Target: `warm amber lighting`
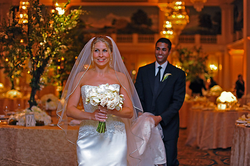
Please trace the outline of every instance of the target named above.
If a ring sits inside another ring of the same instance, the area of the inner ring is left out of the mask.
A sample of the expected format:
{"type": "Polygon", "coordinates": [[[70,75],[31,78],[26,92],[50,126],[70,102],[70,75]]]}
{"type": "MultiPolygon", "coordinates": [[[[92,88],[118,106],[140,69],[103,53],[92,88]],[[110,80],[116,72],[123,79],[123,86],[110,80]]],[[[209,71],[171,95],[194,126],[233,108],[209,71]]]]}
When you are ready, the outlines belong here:
{"type": "Polygon", "coordinates": [[[174,66],[178,68],[181,69],[181,66],[177,65],[174,66]]]}
{"type": "Polygon", "coordinates": [[[4,87],[3,83],[0,83],[0,89],[3,89],[4,87]]]}
{"type": "Polygon", "coordinates": [[[172,23],[170,21],[166,20],[165,22],[164,20],[163,30],[160,32],[161,36],[167,38],[173,42],[172,40],[174,39],[174,32],[172,27],[172,23]]]}
{"type": "Polygon", "coordinates": [[[55,8],[58,12],[59,15],[63,15],[65,12],[66,11],[62,8],[63,4],[61,4],[55,3],[55,8]]]}
{"type": "Polygon", "coordinates": [[[232,94],[232,92],[223,91],[217,99],[217,101],[216,99],[217,103],[230,103],[237,102],[237,98],[232,94]]]}
{"type": "Polygon", "coordinates": [[[7,90],[5,97],[8,98],[12,98],[10,99],[17,98],[22,98],[23,94],[22,96],[22,93],[16,90],[9,90],[8,92],[7,90]]]}
{"type": "Polygon", "coordinates": [[[208,0],[189,0],[194,4],[194,8],[197,9],[195,10],[199,12],[202,11],[203,7],[204,7],[204,3],[208,2],[206,1],[208,0]]]}
{"type": "Polygon", "coordinates": [[[223,110],[225,110],[227,107],[227,105],[223,103],[218,103],[217,108],[223,110]]]}
{"type": "Polygon", "coordinates": [[[132,75],[136,75],[136,70],[132,70],[132,75]]]}
{"type": "Polygon", "coordinates": [[[7,58],[4,60],[7,62],[10,60],[7,58]]]}
{"type": "Polygon", "coordinates": [[[189,21],[189,17],[185,9],[185,2],[182,0],[175,0],[171,3],[165,3],[159,4],[160,9],[164,12],[165,17],[166,17],[164,21],[163,29],[161,32],[161,36],[168,35],[169,38],[169,34],[173,39],[172,33],[173,33],[175,37],[181,33],[181,32],[189,21]],[[172,27],[171,28],[171,29],[169,28],[167,23],[166,22],[166,21],[170,22],[172,27]]]}
{"type": "Polygon", "coordinates": [[[59,66],[57,66],[57,69],[60,70],[62,68],[59,66]]]}
{"type": "Polygon", "coordinates": [[[61,61],[64,61],[64,57],[61,57],[61,61]]]}
{"type": "Polygon", "coordinates": [[[19,24],[23,24],[28,23],[28,13],[29,1],[22,0],[20,1],[19,12],[17,16],[18,16],[18,22],[19,24]]]}
{"type": "Polygon", "coordinates": [[[210,69],[210,70],[214,71],[217,70],[218,67],[216,65],[212,64],[209,65],[210,69]]]}
{"type": "Polygon", "coordinates": [[[243,55],[244,54],[244,50],[242,49],[231,49],[229,52],[230,55],[243,55]]]}
{"type": "Polygon", "coordinates": [[[172,23],[173,29],[178,35],[179,35],[189,21],[189,16],[188,16],[186,11],[185,10],[185,5],[184,1],[180,1],[176,0],[178,1],[173,1],[174,5],[172,13],[170,14],[168,18],[171,23],[172,23]]]}
{"type": "Polygon", "coordinates": [[[23,43],[25,41],[22,39],[21,38],[20,43],[23,43]]]}
{"type": "Polygon", "coordinates": [[[173,4],[171,3],[160,3],[159,5],[160,9],[164,12],[165,16],[168,17],[172,11],[173,9],[173,4]]]}

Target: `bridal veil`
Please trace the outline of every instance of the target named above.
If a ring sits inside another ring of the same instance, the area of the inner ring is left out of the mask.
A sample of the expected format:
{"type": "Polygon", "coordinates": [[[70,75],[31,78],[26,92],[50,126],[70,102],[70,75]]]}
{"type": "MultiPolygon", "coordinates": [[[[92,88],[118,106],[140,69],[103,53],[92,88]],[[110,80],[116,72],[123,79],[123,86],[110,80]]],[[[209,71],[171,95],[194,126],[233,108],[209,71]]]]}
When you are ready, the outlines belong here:
{"type": "MultiPolygon", "coordinates": [[[[119,81],[121,86],[126,90],[133,104],[134,116],[130,119],[123,118],[126,127],[127,139],[127,150],[128,152],[127,157],[128,161],[128,165],[133,166],[137,166],[141,165],[148,166],[152,165],[146,165],[150,163],[157,164],[161,164],[166,162],[164,146],[161,139],[161,129],[160,125],[154,128],[154,123],[153,119],[149,117],[149,113],[144,113],[143,116],[138,117],[138,112],[143,112],[143,110],[133,82],[125,66],[118,48],[116,44],[111,37],[106,36],[112,41],[113,48],[112,53],[112,60],[111,67],[117,72],[121,72],[126,76],[129,83],[129,87],[125,87],[122,81],[117,77],[119,81]],[[153,157],[154,153],[158,156],[153,157]]],[[[57,114],[59,118],[58,126],[65,131],[67,137],[68,120],[66,114],[67,103],[70,96],[75,90],[80,81],[80,79],[76,86],[74,86],[74,82],[77,74],[81,72],[83,73],[81,79],[87,71],[91,68],[91,44],[94,38],[89,40],[80,53],[72,69],[65,86],[62,94],[61,101],[57,109],[57,114]]],[[[69,140],[70,142],[75,143],[73,140],[69,140]]]]}

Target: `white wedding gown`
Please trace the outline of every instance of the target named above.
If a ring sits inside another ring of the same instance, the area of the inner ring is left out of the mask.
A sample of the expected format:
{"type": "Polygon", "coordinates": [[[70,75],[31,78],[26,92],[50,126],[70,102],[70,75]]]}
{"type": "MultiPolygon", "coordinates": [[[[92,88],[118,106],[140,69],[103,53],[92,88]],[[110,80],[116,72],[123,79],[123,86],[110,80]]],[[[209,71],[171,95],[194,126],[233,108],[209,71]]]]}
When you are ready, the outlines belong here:
{"type": "MultiPolygon", "coordinates": [[[[83,120],[80,125],[77,143],[77,148],[78,166],[127,166],[129,162],[129,157],[127,157],[127,138],[125,126],[122,119],[118,117],[112,115],[108,115],[106,122],[106,133],[98,133],[96,130],[99,122],[91,120],[83,120]]],[[[158,128],[154,127],[153,119],[148,117],[144,112],[145,116],[140,116],[136,125],[134,125],[133,131],[139,134],[141,138],[143,138],[141,142],[136,142],[140,155],[140,160],[142,160],[139,165],[142,166],[152,166],[156,164],[166,163],[165,154],[165,150],[159,133],[158,128]]],[[[84,109],[87,112],[94,112],[99,106],[92,106],[90,103],[86,104],[85,101],[86,93],[94,86],[87,85],[81,86],[81,92],[83,97],[84,109]]],[[[112,84],[112,87],[120,89],[120,86],[117,84],[112,84]]]]}

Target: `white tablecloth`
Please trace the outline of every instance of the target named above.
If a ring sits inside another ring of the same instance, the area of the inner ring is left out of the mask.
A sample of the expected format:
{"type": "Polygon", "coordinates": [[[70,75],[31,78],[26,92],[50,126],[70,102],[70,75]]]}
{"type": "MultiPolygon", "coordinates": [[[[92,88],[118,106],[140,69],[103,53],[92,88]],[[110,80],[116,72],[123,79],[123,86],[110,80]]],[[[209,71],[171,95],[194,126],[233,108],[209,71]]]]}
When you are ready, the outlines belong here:
{"type": "Polygon", "coordinates": [[[250,166],[250,127],[246,127],[243,125],[237,125],[236,123],[234,130],[233,142],[231,150],[230,166],[250,166]]]}
{"type": "Polygon", "coordinates": [[[194,102],[190,101],[184,101],[184,102],[180,110],[179,111],[180,124],[180,128],[187,128],[187,124],[189,113],[190,108],[192,107],[192,103],[194,102]]]}
{"type": "Polygon", "coordinates": [[[235,122],[238,118],[244,114],[250,113],[248,112],[250,111],[223,111],[209,110],[195,109],[191,108],[190,111],[188,123],[188,137],[187,135],[186,145],[195,146],[199,147],[201,149],[210,149],[223,148],[227,148],[232,146],[232,141],[234,133],[234,128],[235,122]]]}

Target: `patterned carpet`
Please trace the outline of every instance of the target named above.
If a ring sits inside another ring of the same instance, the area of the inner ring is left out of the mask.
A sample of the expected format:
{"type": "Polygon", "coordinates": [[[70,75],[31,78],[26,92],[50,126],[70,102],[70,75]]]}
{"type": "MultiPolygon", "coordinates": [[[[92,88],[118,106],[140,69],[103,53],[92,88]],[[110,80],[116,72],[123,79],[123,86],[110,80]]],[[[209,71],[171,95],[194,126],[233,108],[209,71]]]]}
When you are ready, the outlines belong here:
{"type": "Polygon", "coordinates": [[[187,130],[185,129],[180,129],[180,136],[178,142],[178,158],[180,165],[181,166],[226,166],[230,165],[230,160],[231,150],[230,148],[226,149],[205,150],[201,150],[196,147],[186,146],[185,143],[187,136],[187,130]]]}

